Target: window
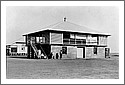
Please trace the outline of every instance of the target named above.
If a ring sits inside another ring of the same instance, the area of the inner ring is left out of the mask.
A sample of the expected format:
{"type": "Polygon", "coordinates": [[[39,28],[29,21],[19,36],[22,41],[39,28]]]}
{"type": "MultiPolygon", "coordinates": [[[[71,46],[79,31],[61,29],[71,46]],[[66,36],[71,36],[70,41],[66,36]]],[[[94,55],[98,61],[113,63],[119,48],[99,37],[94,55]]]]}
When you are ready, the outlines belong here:
{"type": "Polygon", "coordinates": [[[45,43],[45,37],[40,37],[40,43],[45,43]]]}
{"type": "Polygon", "coordinates": [[[35,43],[35,37],[31,37],[32,44],[33,43],[35,43]]]}
{"type": "Polygon", "coordinates": [[[20,48],[22,49],[23,52],[25,49],[25,47],[20,48]]]}
{"type": "Polygon", "coordinates": [[[27,36],[27,44],[30,44],[31,38],[30,36],[27,36]]]}
{"type": "Polygon", "coordinates": [[[78,44],[76,45],[81,44],[81,40],[80,39],[76,39],[76,44],[78,44]]]}
{"type": "Polygon", "coordinates": [[[64,39],[63,42],[65,44],[69,44],[69,39],[64,39]]]}
{"type": "Polygon", "coordinates": [[[70,34],[70,38],[74,38],[73,39],[75,38],[75,34],[70,34]]]}
{"type": "Polygon", "coordinates": [[[63,39],[70,38],[70,33],[63,33],[63,39]]]}
{"type": "Polygon", "coordinates": [[[76,39],[86,39],[86,35],[78,34],[76,35],[76,39]]]}
{"type": "Polygon", "coordinates": [[[17,52],[17,48],[11,48],[11,52],[17,52]]]}
{"type": "Polygon", "coordinates": [[[25,51],[25,45],[22,45],[21,48],[22,51],[25,51]]]}
{"type": "Polygon", "coordinates": [[[86,39],[82,39],[82,44],[86,44],[86,39]]]}
{"type": "Polygon", "coordinates": [[[39,43],[39,39],[40,41],[39,37],[36,37],[36,42],[39,43]]]}
{"type": "Polygon", "coordinates": [[[93,49],[94,54],[97,54],[97,47],[94,47],[94,51],[93,49]]]}
{"type": "Polygon", "coordinates": [[[70,39],[70,44],[75,44],[75,39],[70,39]]]}
{"type": "Polygon", "coordinates": [[[62,47],[62,54],[67,54],[67,47],[62,47]]]}

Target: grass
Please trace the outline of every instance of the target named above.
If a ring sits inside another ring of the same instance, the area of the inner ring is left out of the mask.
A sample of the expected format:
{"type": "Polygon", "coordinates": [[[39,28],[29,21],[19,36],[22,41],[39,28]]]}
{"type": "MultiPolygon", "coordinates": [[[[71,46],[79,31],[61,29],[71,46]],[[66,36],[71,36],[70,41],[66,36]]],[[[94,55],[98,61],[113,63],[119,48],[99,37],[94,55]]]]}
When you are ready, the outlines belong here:
{"type": "Polygon", "coordinates": [[[112,57],[108,59],[86,59],[88,60],[82,59],[77,59],[53,60],[33,59],[29,59],[17,58],[7,58],[7,79],[118,79],[119,77],[119,61],[118,57],[112,57]]]}

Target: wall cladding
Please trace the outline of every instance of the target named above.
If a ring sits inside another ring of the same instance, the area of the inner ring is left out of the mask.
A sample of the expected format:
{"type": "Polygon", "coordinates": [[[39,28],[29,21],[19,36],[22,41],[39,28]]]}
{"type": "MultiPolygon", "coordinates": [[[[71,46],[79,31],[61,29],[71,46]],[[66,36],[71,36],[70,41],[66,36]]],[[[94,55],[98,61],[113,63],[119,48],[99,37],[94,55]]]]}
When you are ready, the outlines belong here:
{"type": "Polygon", "coordinates": [[[86,47],[86,52],[85,50],[86,54],[86,58],[92,58],[93,54],[93,48],[95,47],[86,47]]]}
{"type": "Polygon", "coordinates": [[[107,37],[101,36],[99,36],[99,45],[107,45],[107,37]]]}
{"type": "Polygon", "coordinates": [[[103,47],[99,47],[97,48],[98,58],[105,58],[105,48],[103,47]]]}
{"type": "Polygon", "coordinates": [[[51,33],[50,37],[51,35],[51,44],[62,44],[63,42],[63,40],[62,33],[51,33]]]}
{"type": "MultiPolygon", "coordinates": [[[[77,57],[77,48],[76,47],[68,46],[67,47],[67,54],[63,54],[62,57],[62,59],[73,59],[77,57]]],[[[62,50],[62,46],[51,46],[51,51],[53,54],[55,59],[56,57],[56,53],[58,53],[60,58],[60,53],[59,55],[60,50],[62,50]]]]}
{"type": "Polygon", "coordinates": [[[67,57],[71,59],[77,58],[77,47],[68,46],[68,53],[67,57]]]}
{"type": "MultiPolygon", "coordinates": [[[[93,50],[94,52],[94,47],[86,47],[85,53],[86,51],[86,57],[84,58],[105,58],[105,47],[97,47],[97,54],[94,54],[93,50]]],[[[67,46],[67,54],[63,54],[62,57],[64,59],[73,59],[77,58],[77,47],[69,46],[67,46]]],[[[62,51],[62,46],[51,46],[51,53],[52,51],[54,56],[56,56],[56,53],[58,53],[60,57],[59,51],[60,52],[61,49],[62,51]]]]}
{"type": "Polygon", "coordinates": [[[93,54],[95,53],[93,51],[94,47],[86,47],[86,58],[105,58],[105,48],[103,47],[97,47],[97,54],[93,54]]]}

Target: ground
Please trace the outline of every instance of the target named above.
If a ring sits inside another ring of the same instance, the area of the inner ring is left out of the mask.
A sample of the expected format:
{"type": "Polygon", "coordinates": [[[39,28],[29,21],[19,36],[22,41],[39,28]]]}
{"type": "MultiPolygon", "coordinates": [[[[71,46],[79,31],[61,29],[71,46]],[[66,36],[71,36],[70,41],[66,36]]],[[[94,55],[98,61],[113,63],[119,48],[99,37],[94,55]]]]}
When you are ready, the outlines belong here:
{"type": "Polygon", "coordinates": [[[118,57],[112,57],[108,59],[67,59],[59,60],[35,59],[15,58],[7,58],[7,79],[118,79],[119,77],[119,61],[118,57]]]}

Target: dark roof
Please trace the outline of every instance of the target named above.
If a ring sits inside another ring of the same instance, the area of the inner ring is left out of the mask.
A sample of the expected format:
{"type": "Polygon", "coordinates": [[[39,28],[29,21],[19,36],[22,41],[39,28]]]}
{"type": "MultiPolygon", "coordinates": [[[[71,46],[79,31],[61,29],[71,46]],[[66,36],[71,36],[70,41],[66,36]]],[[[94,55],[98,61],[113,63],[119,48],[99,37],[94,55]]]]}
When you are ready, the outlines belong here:
{"type": "Polygon", "coordinates": [[[110,36],[110,34],[106,33],[102,33],[95,30],[93,30],[86,26],[82,26],[66,21],[64,22],[59,22],[46,27],[45,27],[42,29],[34,32],[30,32],[23,35],[28,35],[40,32],[45,31],[57,31],[62,32],[60,31],[67,32],[71,32],[84,33],[92,34],[105,35],[110,36]]]}

